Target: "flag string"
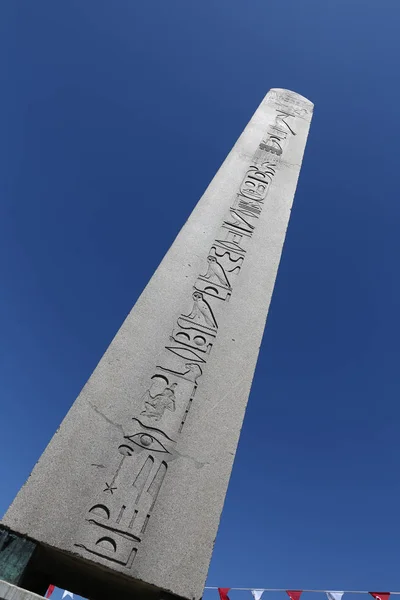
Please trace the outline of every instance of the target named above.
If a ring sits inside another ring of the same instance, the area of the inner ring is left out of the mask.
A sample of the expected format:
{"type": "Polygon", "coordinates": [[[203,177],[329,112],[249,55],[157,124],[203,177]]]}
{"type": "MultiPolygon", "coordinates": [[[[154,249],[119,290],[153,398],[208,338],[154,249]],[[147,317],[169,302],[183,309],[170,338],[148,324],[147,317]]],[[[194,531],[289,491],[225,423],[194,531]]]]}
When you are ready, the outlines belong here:
{"type": "MultiPolygon", "coordinates": [[[[331,592],[339,592],[345,594],[350,594],[348,593],[357,594],[370,594],[370,591],[350,590],[327,590],[307,589],[303,589],[302,592],[322,593],[331,592]]],[[[263,590],[265,592],[287,592],[287,590],[282,588],[261,588],[260,586],[259,590],[263,590]]],[[[231,587],[230,590],[243,591],[250,591],[254,589],[253,587],[239,587],[231,587]]],[[[208,590],[217,590],[220,588],[211,586],[207,586],[203,589],[208,590]]],[[[393,595],[400,595],[400,591],[391,591],[390,594],[393,595]]]]}

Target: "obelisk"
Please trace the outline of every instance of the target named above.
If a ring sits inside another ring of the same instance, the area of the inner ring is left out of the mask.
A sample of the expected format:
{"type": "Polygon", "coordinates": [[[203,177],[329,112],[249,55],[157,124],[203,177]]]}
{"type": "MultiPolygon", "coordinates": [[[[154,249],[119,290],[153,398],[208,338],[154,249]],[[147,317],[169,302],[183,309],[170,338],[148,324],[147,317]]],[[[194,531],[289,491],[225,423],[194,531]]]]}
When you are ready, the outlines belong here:
{"type": "MultiPolygon", "coordinates": [[[[31,544],[20,577],[12,581],[33,591],[43,591],[44,584],[50,582],[96,600],[106,598],[165,598],[169,594],[189,600],[201,598],[238,441],[285,236],[313,110],[313,103],[294,92],[275,88],[268,93],[198,203],[59,428],[2,521],[3,536],[13,536],[23,544],[31,544]]],[[[4,563],[0,562],[0,578],[6,579],[4,563]]],[[[133,252],[145,252],[145,246],[133,252]]]]}

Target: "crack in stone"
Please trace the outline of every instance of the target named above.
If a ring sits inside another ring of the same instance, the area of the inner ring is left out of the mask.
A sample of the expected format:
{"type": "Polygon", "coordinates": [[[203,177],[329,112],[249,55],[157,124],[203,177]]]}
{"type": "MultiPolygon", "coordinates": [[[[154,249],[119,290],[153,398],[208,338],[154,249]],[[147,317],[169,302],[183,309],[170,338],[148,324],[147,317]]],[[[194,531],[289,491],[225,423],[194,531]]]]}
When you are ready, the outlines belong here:
{"type": "MultiPolygon", "coordinates": [[[[217,463],[224,457],[219,457],[214,460],[210,461],[200,461],[189,455],[186,455],[179,452],[175,450],[174,453],[175,457],[184,458],[185,458],[192,461],[197,469],[200,469],[207,465],[212,465],[217,463]]],[[[232,453],[228,453],[232,455],[234,454],[232,453]]]]}
{"type": "Polygon", "coordinates": [[[188,455],[182,454],[179,452],[175,450],[174,452],[175,456],[181,458],[185,458],[192,461],[197,469],[199,469],[207,465],[212,464],[209,462],[203,462],[199,461],[193,457],[188,455]]]}
{"type": "Polygon", "coordinates": [[[117,423],[114,422],[110,419],[101,411],[90,401],[88,399],[88,403],[93,410],[110,424],[117,428],[122,434],[125,437],[125,433],[123,428],[121,424],[117,423]]]}
{"type": "MultiPolygon", "coordinates": [[[[221,459],[219,458],[212,461],[200,461],[192,456],[183,454],[174,449],[174,457],[185,458],[193,462],[196,468],[200,469],[207,465],[215,464],[221,459]]],[[[93,410],[110,424],[115,427],[125,436],[124,430],[121,424],[114,422],[109,418],[90,401],[87,402],[93,410]]],[[[100,468],[104,467],[104,465],[94,464],[91,465],[100,468]]]]}

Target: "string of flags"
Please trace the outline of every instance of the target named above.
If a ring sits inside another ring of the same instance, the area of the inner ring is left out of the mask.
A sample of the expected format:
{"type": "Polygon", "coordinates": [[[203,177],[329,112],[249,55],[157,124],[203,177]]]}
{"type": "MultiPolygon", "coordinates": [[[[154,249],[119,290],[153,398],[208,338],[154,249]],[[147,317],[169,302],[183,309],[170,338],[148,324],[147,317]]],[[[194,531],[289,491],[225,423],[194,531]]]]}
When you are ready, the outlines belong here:
{"type": "MultiPolygon", "coordinates": [[[[303,592],[324,593],[326,594],[328,600],[342,600],[342,596],[346,593],[369,594],[376,600],[389,600],[390,595],[399,595],[400,592],[379,592],[357,591],[337,591],[315,590],[295,590],[273,589],[263,588],[265,589],[239,588],[228,588],[206,587],[205,590],[218,590],[220,600],[230,600],[228,594],[231,590],[250,591],[254,600],[261,600],[262,596],[264,592],[284,592],[289,596],[290,600],[299,600],[303,592]]],[[[64,589],[62,599],[67,598],[74,600],[74,594],[64,589]]],[[[46,593],[45,598],[50,598],[55,589],[55,585],[50,585],[46,593]]]]}
{"type": "MultiPolygon", "coordinates": [[[[53,593],[55,589],[55,587],[54,585],[50,585],[46,593],[45,598],[50,598],[53,593]]],[[[69,598],[75,599],[74,598],[74,594],[66,590],[64,590],[62,597],[62,599],[70,597],[69,598]]]]}
{"type": "Polygon", "coordinates": [[[315,590],[297,590],[269,589],[267,588],[263,589],[241,588],[226,588],[206,587],[205,589],[211,590],[212,589],[218,590],[220,600],[230,600],[228,594],[231,590],[250,591],[254,600],[260,600],[264,592],[284,592],[289,596],[290,600],[299,600],[303,592],[314,592],[326,594],[328,600],[342,600],[342,596],[346,593],[357,593],[370,594],[374,600],[389,600],[390,594],[400,594],[400,592],[379,592],[357,591],[337,591],[315,590]]]}

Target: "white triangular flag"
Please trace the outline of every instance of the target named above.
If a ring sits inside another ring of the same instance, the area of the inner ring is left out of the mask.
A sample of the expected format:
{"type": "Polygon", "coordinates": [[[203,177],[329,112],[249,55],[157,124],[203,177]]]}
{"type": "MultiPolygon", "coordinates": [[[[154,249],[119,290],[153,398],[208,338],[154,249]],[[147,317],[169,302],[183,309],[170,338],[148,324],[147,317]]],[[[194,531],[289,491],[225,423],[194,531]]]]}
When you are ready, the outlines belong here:
{"type": "Polygon", "coordinates": [[[260,600],[262,595],[264,591],[264,589],[260,590],[261,589],[253,589],[255,590],[251,590],[251,592],[254,598],[254,600],[260,600]]]}
{"type": "Polygon", "coordinates": [[[63,594],[62,599],[66,598],[67,596],[73,599],[74,597],[73,598],[73,593],[69,592],[70,591],[65,590],[63,594]]]}
{"type": "Polygon", "coordinates": [[[344,593],[345,592],[326,592],[326,593],[328,600],[341,600],[344,593]]]}

